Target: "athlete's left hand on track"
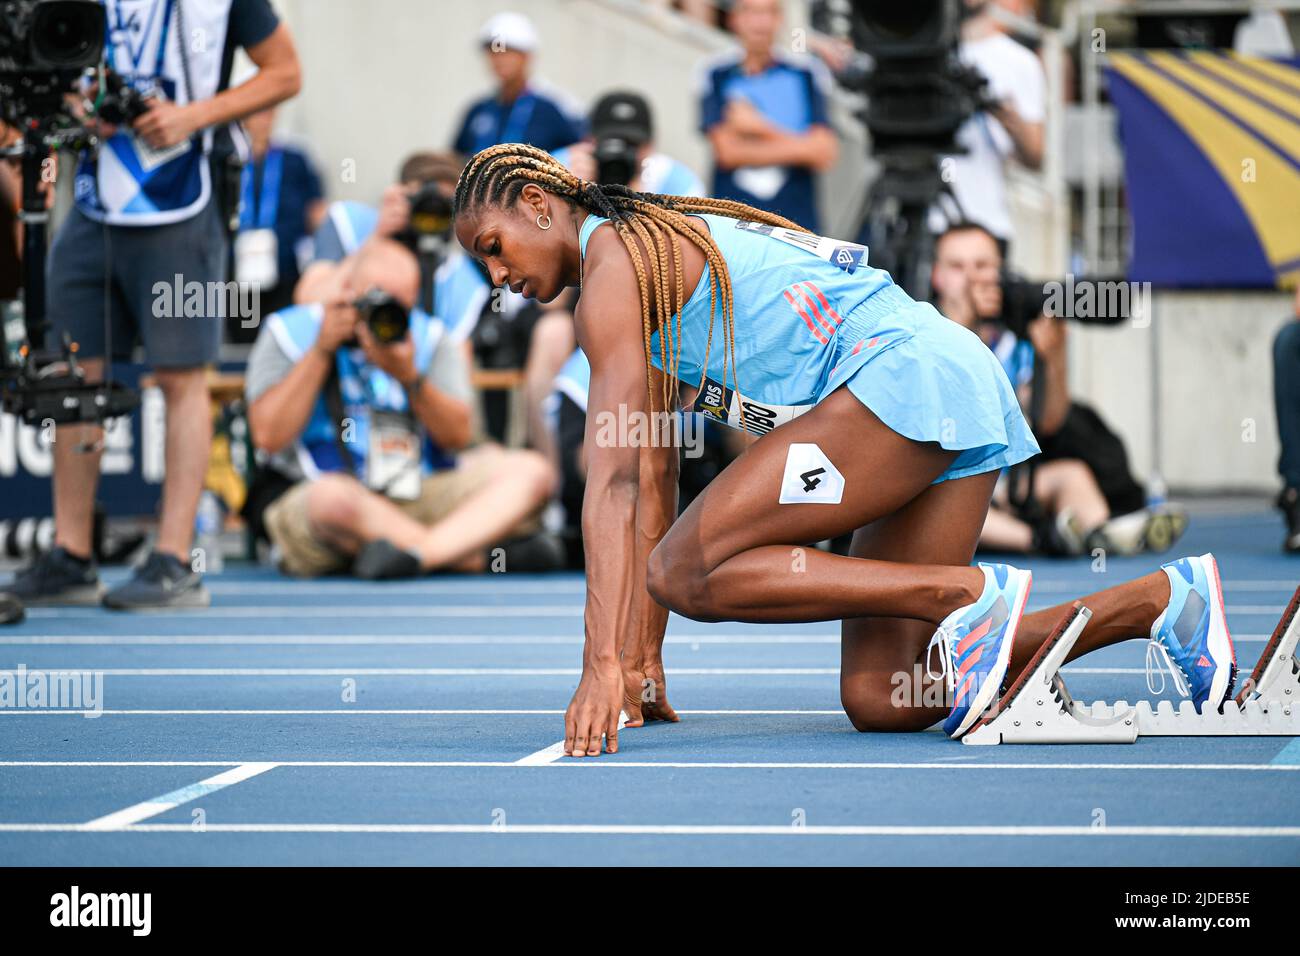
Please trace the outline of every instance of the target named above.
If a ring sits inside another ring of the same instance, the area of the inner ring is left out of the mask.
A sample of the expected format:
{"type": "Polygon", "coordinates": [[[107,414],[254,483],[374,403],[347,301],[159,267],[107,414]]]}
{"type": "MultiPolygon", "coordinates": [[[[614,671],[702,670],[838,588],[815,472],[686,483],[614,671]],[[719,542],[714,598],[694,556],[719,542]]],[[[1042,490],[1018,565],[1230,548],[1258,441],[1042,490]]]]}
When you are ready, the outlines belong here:
{"type": "Polygon", "coordinates": [[[618,749],[618,727],[623,696],[623,678],[618,662],[608,665],[592,665],[584,663],[583,676],[565,715],[565,730],[564,753],[573,757],[598,756],[601,751],[602,737],[606,738],[606,752],[616,753],[618,749]]]}
{"type": "Polygon", "coordinates": [[[679,722],[680,718],[666,699],[666,684],[662,660],[655,659],[633,666],[625,663],[623,669],[624,698],[623,709],[627,716],[624,727],[639,727],[648,722],[656,721],[679,722]]]}

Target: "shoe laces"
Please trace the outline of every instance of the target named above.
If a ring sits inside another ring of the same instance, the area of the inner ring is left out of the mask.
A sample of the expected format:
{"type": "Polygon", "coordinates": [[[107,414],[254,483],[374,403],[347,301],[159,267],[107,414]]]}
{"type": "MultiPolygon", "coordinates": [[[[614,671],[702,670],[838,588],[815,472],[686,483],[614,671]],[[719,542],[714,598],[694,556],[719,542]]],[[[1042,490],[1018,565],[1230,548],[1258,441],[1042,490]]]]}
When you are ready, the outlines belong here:
{"type": "Polygon", "coordinates": [[[932,637],[926,651],[926,676],[932,680],[943,679],[949,692],[954,691],[956,686],[956,673],[953,664],[951,649],[957,638],[956,629],[942,622],[932,637]],[[931,662],[936,645],[939,651],[940,670],[936,672],[932,671],[931,662]]]}
{"type": "Polygon", "coordinates": [[[1151,638],[1148,643],[1146,657],[1146,676],[1148,689],[1154,696],[1163,693],[1165,686],[1165,668],[1172,675],[1175,688],[1182,697],[1186,698],[1191,696],[1185,673],[1174,661],[1165,645],[1156,638],[1151,638]],[[1156,688],[1154,678],[1157,674],[1160,678],[1160,686],[1156,688]]]}

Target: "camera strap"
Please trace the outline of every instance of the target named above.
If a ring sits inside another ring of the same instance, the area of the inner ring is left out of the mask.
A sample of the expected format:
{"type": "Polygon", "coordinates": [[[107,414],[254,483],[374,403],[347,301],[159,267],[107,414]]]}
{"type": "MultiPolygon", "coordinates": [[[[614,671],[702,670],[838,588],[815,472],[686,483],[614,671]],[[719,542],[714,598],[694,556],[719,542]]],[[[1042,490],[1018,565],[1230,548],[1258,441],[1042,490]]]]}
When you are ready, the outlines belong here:
{"type": "Polygon", "coordinates": [[[340,381],[336,358],[332,358],[331,370],[324,387],[324,396],[327,410],[334,426],[334,436],[336,448],[343,466],[349,474],[356,476],[355,460],[342,437],[344,420],[346,416],[342,398],[340,381]]]}

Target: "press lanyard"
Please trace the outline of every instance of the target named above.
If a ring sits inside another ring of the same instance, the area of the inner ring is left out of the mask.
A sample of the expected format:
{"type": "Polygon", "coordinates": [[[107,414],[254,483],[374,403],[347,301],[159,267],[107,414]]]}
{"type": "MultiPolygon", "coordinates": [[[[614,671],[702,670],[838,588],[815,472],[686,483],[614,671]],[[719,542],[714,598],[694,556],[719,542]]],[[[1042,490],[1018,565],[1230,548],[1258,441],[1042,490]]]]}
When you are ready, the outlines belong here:
{"type": "MultiPolygon", "coordinates": [[[[144,58],[146,41],[152,26],[158,7],[156,3],[151,6],[148,23],[144,27],[138,52],[133,52],[129,37],[129,24],[123,21],[121,5],[114,5],[115,21],[107,51],[107,65],[116,71],[115,54],[117,43],[117,35],[124,33],[128,36],[125,44],[132,63],[132,76],[140,76],[140,63],[144,58]]],[[[176,0],[165,0],[163,18],[154,71],[151,78],[156,79],[161,78],[171,17],[176,0]]]]}
{"type": "Polygon", "coordinates": [[[525,90],[513,103],[510,112],[498,138],[494,138],[491,131],[478,138],[476,152],[498,143],[525,142],[524,136],[535,106],[535,98],[531,92],[525,90]]]}
{"type": "Polygon", "coordinates": [[[254,198],[254,170],[252,165],[245,166],[242,175],[240,229],[273,229],[278,209],[283,163],[283,149],[272,147],[263,159],[261,189],[254,198]]]}

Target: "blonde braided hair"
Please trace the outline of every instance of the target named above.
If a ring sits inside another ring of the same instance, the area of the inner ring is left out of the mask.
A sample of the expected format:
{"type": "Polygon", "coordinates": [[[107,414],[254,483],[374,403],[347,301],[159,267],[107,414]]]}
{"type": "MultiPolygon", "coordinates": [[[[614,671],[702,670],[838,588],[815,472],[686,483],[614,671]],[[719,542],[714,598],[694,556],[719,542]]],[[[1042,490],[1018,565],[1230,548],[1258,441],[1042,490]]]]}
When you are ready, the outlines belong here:
{"type": "MultiPolygon", "coordinates": [[[[741,392],[736,375],[734,303],[729,273],[724,259],[708,228],[689,214],[710,213],[808,233],[807,229],[791,221],[736,201],[645,193],[616,185],[601,185],[578,178],[546,151],[524,144],[512,143],[488,147],[473,156],[460,174],[454,197],[454,213],[458,216],[486,207],[510,209],[530,182],[580,208],[610,220],[627,250],[636,275],[640,296],[647,379],[652,365],[652,342],[655,329],[660,330],[659,357],[665,376],[662,399],[665,410],[676,409],[681,345],[681,313],[686,301],[679,239],[693,243],[704,255],[709,268],[710,310],[700,388],[707,372],[715,318],[720,303],[724,345],[722,383],[725,389],[729,367],[734,390],[741,392]],[[676,283],[669,288],[670,256],[676,283]],[[649,263],[643,257],[636,238],[649,254],[649,263]],[[650,288],[655,291],[652,317],[650,288]]],[[[655,396],[648,394],[652,412],[655,396]]]]}

